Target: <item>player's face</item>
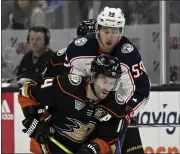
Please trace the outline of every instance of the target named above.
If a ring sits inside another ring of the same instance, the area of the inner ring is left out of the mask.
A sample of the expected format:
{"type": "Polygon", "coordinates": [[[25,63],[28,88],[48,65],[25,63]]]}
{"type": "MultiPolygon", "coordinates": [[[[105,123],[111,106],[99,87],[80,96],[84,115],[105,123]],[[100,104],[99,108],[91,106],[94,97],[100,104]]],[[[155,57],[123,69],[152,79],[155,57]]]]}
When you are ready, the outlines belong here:
{"type": "Polygon", "coordinates": [[[29,0],[18,0],[18,4],[21,9],[24,9],[28,7],[29,5],[29,0]]]}
{"type": "Polygon", "coordinates": [[[106,76],[99,74],[101,75],[98,75],[94,82],[94,88],[96,92],[97,97],[100,99],[105,99],[108,94],[115,86],[117,80],[113,78],[105,77],[106,76]]]}
{"type": "Polygon", "coordinates": [[[117,28],[101,27],[99,31],[99,40],[104,49],[104,51],[102,51],[107,53],[111,51],[112,49],[116,44],[119,40],[121,35],[120,29],[118,28],[117,28]]]}
{"type": "Polygon", "coordinates": [[[43,48],[44,50],[45,45],[44,38],[44,34],[41,32],[37,32],[31,31],[29,35],[29,42],[30,50],[32,50],[34,52],[39,52],[37,53],[42,52],[43,48]]]}

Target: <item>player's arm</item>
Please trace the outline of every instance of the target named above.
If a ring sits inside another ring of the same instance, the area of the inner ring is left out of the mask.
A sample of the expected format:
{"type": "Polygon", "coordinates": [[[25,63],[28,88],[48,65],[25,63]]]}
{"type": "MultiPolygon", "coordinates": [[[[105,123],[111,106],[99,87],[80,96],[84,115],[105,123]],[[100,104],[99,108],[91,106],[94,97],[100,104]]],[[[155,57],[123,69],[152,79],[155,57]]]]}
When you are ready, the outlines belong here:
{"type": "Polygon", "coordinates": [[[68,59],[67,53],[66,50],[68,48],[64,48],[60,50],[59,50],[53,54],[53,55],[47,65],[45,69],[42,73],[42,78],[50,77],[54,77],[58,75],[64,74],[68,72],[69,74],[70,69],[70,65],[68,59]]]}
{"type": "Polygon", "coordinates": [[[147,74],[140,55],[136,48],[134,46],[134,51],[127,53],[124,54],[125,63],[121,63],[121,67],[123,72],[124,72],[124,75],[122,75],[121,80],[122,81],[120,86],[121,90],[122,91],[118,91],[123,95],[122,93],[123,91],[126,92],[124,99],[127,104],[127,111],[129,111],[131,117],[136,115],[140,110],[147,102],[148,98],[149,100],[150,86],[150,81],[147,74]]]}
{"type": "Polygon", "coordinates": [[[37,109],[40,107],[50,106],[54,105],[54,99],[57,92],[56,93],[56,89],[57,83],[56,78],[45,78],[47,79],[37,80],[39,81],[26,82],[21,89],[21,90],[18,96],[18,100],[21,107],[23,111],[25,117],[28,118],[32,116],[36,116],[37,114],[37,109]]]}
{"type": "MultiPolygon", "coordinates": [[[[82,45],[78,45],[79,39],[75,40],[68,46],[67,51],[67,55],[68,55],[71,68],[70,69],[70,73],[79,75],[83,76],[87,76],[88,75],[86,70],[85,68],[86,64],[85,66],[86,61],[85,63],[86,60],[83,55],[87,55],[83,53],[85,52],[83,51],[86,51],[86,44],[82,45]]],[[[81,37],[80,39],[82,39],[81,37]]]]}
{"type": "MultiPolygon", "coordinates": [[[[34,138],[37,142],[42,143],[47,143],[48,139],[46,135],[51,135],[48,124],[43,121],[44,118],[41,116],[45,116],[44,114],[47,108],[45,107],[52,107],[56,104],[54,98],[56,98],[57,91],[56,89],[57,85],[57,81],[56,78],[49,78],[41,80],[37,82],[34,81],[25,83],[20,92],[18,96],[18,100],[24,114],[25,118],[22,122],[22,123],[25,128],[24,130],[23,128],[23,132],[28,134],[30,138],[34,138]]],[[[59,93],[57,94],[60,94],[60,90],[59,93]]]]}

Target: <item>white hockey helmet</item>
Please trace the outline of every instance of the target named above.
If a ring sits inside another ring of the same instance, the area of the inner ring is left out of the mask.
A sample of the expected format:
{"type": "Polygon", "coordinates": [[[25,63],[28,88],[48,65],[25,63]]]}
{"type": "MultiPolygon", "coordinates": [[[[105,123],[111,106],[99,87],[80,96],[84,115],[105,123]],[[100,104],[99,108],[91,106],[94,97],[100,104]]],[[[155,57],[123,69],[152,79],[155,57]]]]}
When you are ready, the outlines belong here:
{"type": "Polygon", "coordinates": [[[111,8],[106,6],[100,13],[97,18],[97,26],[99,25],[108,27],[121,28],[122,28],[122,32],[124,31],[125,23],[125,18],[123,13],[121,9],[119,8],[111,8]]]}

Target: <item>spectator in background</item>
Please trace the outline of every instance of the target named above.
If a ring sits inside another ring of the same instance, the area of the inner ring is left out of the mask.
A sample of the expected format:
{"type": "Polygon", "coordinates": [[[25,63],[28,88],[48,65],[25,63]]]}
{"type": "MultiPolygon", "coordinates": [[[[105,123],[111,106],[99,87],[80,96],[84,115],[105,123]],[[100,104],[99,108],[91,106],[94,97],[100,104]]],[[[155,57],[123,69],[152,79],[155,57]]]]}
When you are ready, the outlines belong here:
{"type": "Polygon", "coordinates": [[[6,29],[8,26],[8,21],[9,23],[8,19],[9,21],[9,16],[12,11],[14,2],[13,1],[3,0],[2,0],[1,7],[1,14],[2,12],[1,19],[1,27],[2,29],[6,29]]]}
{"type": "Polygon", "coordinates": [[[41,75],[41,74],[44,70],[46,65],[53,53],[54,52],[50,49],[48,47],[50,40],[50,34],[48,29],[44,27],[40,26],[36,26],[29,29],[27,39],[27,41],[29,45],[30,51],[24,55],[24,56],[21,61],[16,76],[17,74],[18,83],[22,84],[30,79],[35,79],[39,76],[41,75]]]}
{"type": "Polygon", "coordinates": [[[14,8],[12,12],[9,16],[9,24],[8,28],[13,29],[28,29],[34,26],[41,26],[48,27],[48,25],[45,14],[43,12],[39,6],[38,5],[37,1],[25,0],[14,0],[14,8]]]}
{"type": "Polygon", "coordinates": [[[129,17],[129,21],[126,23],[130,25],[139,24],[155,24],[159,23],[159,1],[141,1],[137,0],[139,1],[130,1],[128,2],[128,6],[129,14],[130,12],[128,19],[129,17]]]}
{"type": "MultiPolygon", "coordinates": [[[[56,28],[56,11],[62,6],[63,2],[64,1],[58,0],[39,0],[39,1],[37,0],[38,3],[40,7],[43,11],[45,14],[48,21],[49,27],[54,28],[56,28]]],[[[59,18],[60,14],[57,14],[58,16],[57,20],[59,20],[60,16],[59,18]]]]}
{"type": "Polygon", "coordinates": [[[79,11],[79,16],[80,18],[79,19],[80,21],[85,20],[88,18],[89,9],[88,2],[87,0],[78,0],[78,4],[80,12],[79,11]]]}

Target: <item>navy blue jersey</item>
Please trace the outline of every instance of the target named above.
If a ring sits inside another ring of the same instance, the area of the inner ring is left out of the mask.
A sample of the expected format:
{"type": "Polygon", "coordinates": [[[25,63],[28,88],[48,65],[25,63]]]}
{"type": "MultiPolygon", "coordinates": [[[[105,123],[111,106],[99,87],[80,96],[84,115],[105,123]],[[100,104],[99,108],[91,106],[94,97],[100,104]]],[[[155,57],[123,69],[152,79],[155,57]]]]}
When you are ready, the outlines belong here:
{"type": "MultiPolygon", "coordinates": [[[[121,68],[123,72],[121,79],[119,83],[119,88],[117,89],[118,95],[117,99],[120,99],[126,102],[127,104],[134,112],[132,112],[132,116],[136,114],[146,103],[149,96],[150,88],[150,81],[146,72],[139,52],[135,46],[130,42],[128,38],[122,36],[122,37],[115,47],[112,50],[111,54],[117,57],[120,61],[121,68]]],[[[56,52],[47,67],[47,70],[44,75],[45,77],[54,76],[58,74],[72,73],[84,76],[90,76],[90,69],[91,63],[95,56],[99,55],[101,53],[99,48],[99,44],[96,38],[95,34],[90,34],[83,37],[77,39],[70,43],[66,50],[62,52],[62,50],[56,52]]]]}

